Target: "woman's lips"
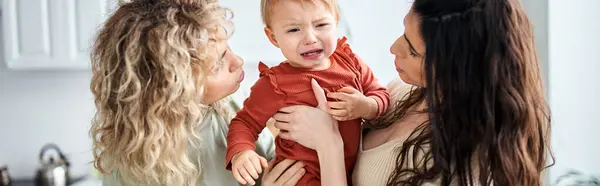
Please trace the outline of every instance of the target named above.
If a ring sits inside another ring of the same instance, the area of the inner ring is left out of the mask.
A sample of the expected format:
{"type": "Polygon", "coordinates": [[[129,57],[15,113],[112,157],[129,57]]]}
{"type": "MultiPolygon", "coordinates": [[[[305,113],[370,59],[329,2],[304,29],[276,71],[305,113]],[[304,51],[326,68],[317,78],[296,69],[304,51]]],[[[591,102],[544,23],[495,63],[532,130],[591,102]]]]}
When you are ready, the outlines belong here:
{"type": "Polygon", "coordinates": [[[245,71],[244,73],[243,69],[239,77],[238,82],[242,82],[243,81],[245,76],[245,71]]]}

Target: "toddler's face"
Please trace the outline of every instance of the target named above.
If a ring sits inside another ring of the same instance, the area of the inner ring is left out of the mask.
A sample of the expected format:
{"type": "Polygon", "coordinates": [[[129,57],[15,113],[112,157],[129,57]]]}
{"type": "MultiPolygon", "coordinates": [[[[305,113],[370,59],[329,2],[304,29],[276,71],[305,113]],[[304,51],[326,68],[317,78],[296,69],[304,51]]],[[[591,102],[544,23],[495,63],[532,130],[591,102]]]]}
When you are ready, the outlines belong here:
{"type": "Polygon", "coordinates": [[[304,3],[304,7],[299,1],[279,1],[274,6],[271,18],[270,28],[265,28],[265,32],[273,44],[279,48],[292,66],[306,69],[319,70],[329,67],[329,58],[333,53],[337,44],[336,31],[337,23],[336,18],[332,12],[326,7],[324,3],[319,1],[315,4],[309,3],[304,3]]]}

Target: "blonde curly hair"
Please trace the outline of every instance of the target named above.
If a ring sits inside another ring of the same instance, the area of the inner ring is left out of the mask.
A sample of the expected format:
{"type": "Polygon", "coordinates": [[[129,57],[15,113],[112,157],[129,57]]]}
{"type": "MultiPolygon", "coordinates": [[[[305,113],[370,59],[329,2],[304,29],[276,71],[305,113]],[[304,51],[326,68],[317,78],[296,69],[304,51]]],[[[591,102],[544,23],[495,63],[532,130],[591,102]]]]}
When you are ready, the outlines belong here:
{"type": "MultiPolygon", "coordinates": [[[[200,102],[205,91],[204,81],[217,67],[218,55],[214,49],[216,43],[228,39],[231,33],[231,11],[220,7],[217,0],[132,0],[127,2],[123,2],[104,24],[95,39],[91,55],[92,76],[91,87],[97,111],[90,130],[93,143],[94,166],[104,174],[119,173],[120,181],[125,185],[194,185],[202,173],[199,160],[187,156],[186,150],[190,145],[199,148],[201,137],[196,135],[195,131],[209,107],[200,102]]],[[[223,108],[224,100],[210,106],[223,108]]]]}

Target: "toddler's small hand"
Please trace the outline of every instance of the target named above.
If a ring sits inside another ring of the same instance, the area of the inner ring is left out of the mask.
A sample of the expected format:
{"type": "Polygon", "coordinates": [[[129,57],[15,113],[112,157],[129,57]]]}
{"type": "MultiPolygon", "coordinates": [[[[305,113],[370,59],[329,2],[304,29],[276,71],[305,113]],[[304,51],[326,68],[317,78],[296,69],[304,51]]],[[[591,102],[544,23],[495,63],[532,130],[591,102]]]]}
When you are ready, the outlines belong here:
{"type": "Polygon", "coordinates": [[[372,98],[364,96],[363,94],[354,88],[350,87],[345,87],[336,92],[330,93],[326,96],[340,101],[334,102],[328,102],[329,109],[328,112],[335,119],[339,121],[343,121],[355,119],[359,118],[370,119],[374,118],[377,112],[377,102],[372,98]],[[374,108],[373,103],[375,106],[374,108]]]}
{"type": "Polygon", "coordinates": [[[235,179],[241,184],[247,184],[254,185],[256,184],[254,180],[259,178],[259,174],[263,172],[261,166],[265,168],[268,167],[267,160],[263,157],[260,156],[255,152],[251,150],[246,150],[238,153],[233,156],[232,161],[232,172],[235,179]]]}

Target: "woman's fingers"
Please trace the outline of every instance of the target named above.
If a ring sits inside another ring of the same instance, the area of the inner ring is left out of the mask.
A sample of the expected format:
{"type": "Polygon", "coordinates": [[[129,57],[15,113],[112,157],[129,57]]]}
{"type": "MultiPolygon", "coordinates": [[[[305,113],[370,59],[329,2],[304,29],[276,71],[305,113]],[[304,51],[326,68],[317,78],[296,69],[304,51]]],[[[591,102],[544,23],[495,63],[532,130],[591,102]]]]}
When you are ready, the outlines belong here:
{"type": "Polygon", "coordinates": [[[270,170],[272,174],[277,175],[277,177],[280,177],[282,173],[284,173],[285,170],[293,164],[299,161],[288,159],[284,159],[284,160],[275,165],[271,170],[270,170]]]}
{"type": "Polygon", "coordinates": [[[279,112],[274,115],[273,116],[272,118],[277,121],[280,122],[288,122],[289,124],[290,120],[290,117],[288,113],[283,113],[279,112]]]}
{"type": "Polygon", "coordinates": [[[304,165],[301,161],[298,161],[296,162],[283,173],[278,180],[279,181],[287,182],[293,178],[295,174],[297,174],[300,169],[303,169],[304,165]]]}
{"type": "Polygon", "coordinates": [[[329,110],[328,113],[333,116],[336,117],[341,117],[346,116],[348,112],[348,111],[344,109],[342,110],[329,110]]]}
{"type": "Polygon", "coordinates": [[[290,131],[292,129],[292,125],[291,123],[281,122],[276,121],[274,124],[275,128],[276,128],[283,131],[290,131]]]}
{"type": "Polygon", "coordinates": [[[327,97],[338,100],[346,100],[350,99],[350,95],[346,94],[347,93],[336,92],[332,92],[327,94],[327,97]]]}
{"type": "Polygon", "coordinates": [[[279,137],[282,137],[280,138],[288,140],[292,141],[296,141],[295,140],[290,132],[284,131],[283,131],[279,133],[279,137]]]}
{"type": "Polygon", "coordinates": [[[346,102],[328,102],[328,105],[330,109],[341,109],[345,108],[346,104],[346,102]]]}
{"type": "Polygon", "coordinates": [[[290,113],[294,112],[298,109],[302,107],[303,106],[297,105],[291,105],[293,106],[288,106],[280,109],[279,111],[278,109],[278,113],[290,113]]]}
{"type": "Polygon", "coordinates": [[[315,79],[311,79],[311,84],[313,92],[317,100],[317,108],[318,108],[324,111],[327,111],[327,99],[324,91],[315,79]]]}
{"type": "Polygon", "coordinates": [[[306,171],[304,168],[302,168],[295,172],[293,176],[282,185],[287,186],[295,186],[297,183],[304,175],[306,171]]]}

